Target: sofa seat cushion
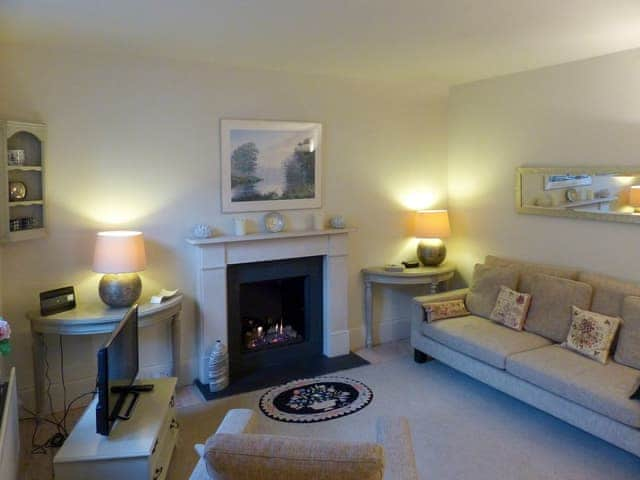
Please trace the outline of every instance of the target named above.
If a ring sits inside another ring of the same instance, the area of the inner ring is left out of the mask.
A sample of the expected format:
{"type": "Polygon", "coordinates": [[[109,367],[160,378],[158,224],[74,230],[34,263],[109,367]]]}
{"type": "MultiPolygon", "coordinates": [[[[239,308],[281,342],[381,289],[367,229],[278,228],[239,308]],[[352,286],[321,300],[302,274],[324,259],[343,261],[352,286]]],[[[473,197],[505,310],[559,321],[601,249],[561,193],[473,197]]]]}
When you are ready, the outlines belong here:
{"type": "Polygon", "coordinates": [[[516,354],[507,359],[507,371],[515,376],[557,395],[572,401],[584,407],[635,428],[640,428],[640,401],[629,398],[640,379],[640,371],[614,362],[602,364],[557,345],[554,345],[516,354]]]}
{"type": "Polygon", "coordinates": [[[546,338],[530,333],[517,331],[474,315],[448,319],[432,323],[423,322],[422,333],[426,336],[452,349],[500,369],[505,369],[507,357],[513,354],[549,345],[552,344],[546,338]]]}

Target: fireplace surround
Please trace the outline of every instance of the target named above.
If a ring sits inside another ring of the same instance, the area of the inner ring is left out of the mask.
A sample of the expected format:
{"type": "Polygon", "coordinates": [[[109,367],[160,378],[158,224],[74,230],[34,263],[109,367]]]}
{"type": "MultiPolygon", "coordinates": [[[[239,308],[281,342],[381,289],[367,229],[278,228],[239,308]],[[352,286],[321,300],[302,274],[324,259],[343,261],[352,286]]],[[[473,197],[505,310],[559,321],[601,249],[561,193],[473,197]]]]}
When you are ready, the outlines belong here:
{"type": "Polygon", "coordinates": [[[243,236],[222,236],[205,239],[187,239],[188,243],[195,247],[195,270],[197,282],[197,297],[198,323],[197,330],[198,352],[198,381],[207,384],[207,361],[211,348],[217,339],[229,345],[228,301],[228,273],[236,265],[279,260],[319,257],[322,269],[322,305],[321,322],[322,328],[321,353],[328,358],[350,354],[350,338],[348,326],[348,239],[351,229],[327,229],[329,230],[250,234],[243,236]]]}

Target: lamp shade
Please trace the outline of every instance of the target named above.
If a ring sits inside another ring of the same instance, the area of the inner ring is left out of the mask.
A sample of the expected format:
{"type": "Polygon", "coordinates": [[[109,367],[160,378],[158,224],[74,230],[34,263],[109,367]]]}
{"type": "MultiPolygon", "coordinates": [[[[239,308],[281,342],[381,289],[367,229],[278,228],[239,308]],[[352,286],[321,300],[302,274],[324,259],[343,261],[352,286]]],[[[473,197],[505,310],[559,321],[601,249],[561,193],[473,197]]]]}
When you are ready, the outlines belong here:
{"type": "Polygon", "coordinates": [[[640,207],[640,185],[635,185],[630,188],[629,193],[629,204],[634,207],[640,207]]]}
{"type": "Polygon", "coordinates": [[[414,236],[418,238],[436,238],[438,239],[450,237],[451,233],[447,210],[425,210],[416,212],[414,228],[414,236]]]}
{"type": "Polygon", "coordinates": [[[110,274],[123,273],[132,273],[141,271],[146,268],[146,258],[143,233],[134,231],[109,231],[98,233],[94,252],[93,271],[100,273],[110,274]]]}

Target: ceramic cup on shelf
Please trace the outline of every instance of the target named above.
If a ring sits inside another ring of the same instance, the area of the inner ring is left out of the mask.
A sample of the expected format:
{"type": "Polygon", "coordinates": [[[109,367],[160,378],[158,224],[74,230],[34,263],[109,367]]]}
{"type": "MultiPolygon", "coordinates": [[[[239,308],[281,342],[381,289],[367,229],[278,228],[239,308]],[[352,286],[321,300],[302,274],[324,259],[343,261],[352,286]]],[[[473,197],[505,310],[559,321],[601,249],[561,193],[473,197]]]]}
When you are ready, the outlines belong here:
{"type": "Polygon", "coordinates": [[[333,217],[332,217],[330,221],[330,224],[332,228],[337,229],[341,229],[345,228],[345,220],[343,216],[341,215],[337,215],[333,217]]]}
{"type": "Polygon", "coordinates": [[[312,221],[313,229],[316,230],[324,230],[325,226],[325,216],[323,212],[316,212],[312,214],[312,221]]]}
{"type": "Polygon", "coordinates": [[[238,217],[234,219],[234,231],[236,236],[242,236],[247,235],[247,227],[248,221],[246,218],[242,217],[238,217]]]}

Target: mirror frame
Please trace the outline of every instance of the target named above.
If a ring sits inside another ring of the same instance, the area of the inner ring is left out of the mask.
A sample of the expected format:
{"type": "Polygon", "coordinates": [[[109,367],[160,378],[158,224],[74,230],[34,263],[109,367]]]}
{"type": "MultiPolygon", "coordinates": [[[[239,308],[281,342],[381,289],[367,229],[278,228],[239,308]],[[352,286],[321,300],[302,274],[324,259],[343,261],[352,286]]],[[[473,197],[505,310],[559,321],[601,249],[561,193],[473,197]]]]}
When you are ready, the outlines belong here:
{"type": "Polygon", "coordinates": [[[516,212],[522,214],[538,215],[612,222],[640,224],[640,214],[630,214],[606,212],[593,212],[577,211],[573,209],[547,209],[523,206],[522,201],[522,196],[523,176],[529,174],[557,175],[562,174],[567,174],[576,175],[580,174],[599,175],[611,175],[640,177],[640,167],[620,166],[596,167],[591,166],[587,167],[583,166],[581,167],[518,167],[516,170],[515,197],[516,205],[516,212]]]}

